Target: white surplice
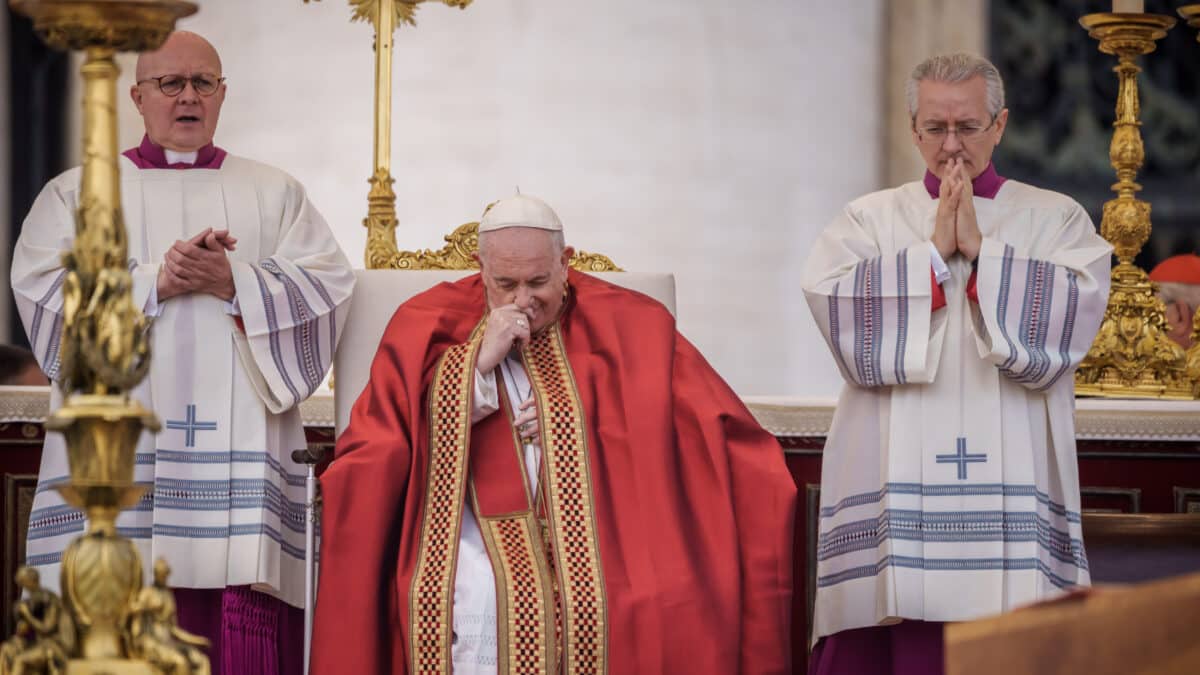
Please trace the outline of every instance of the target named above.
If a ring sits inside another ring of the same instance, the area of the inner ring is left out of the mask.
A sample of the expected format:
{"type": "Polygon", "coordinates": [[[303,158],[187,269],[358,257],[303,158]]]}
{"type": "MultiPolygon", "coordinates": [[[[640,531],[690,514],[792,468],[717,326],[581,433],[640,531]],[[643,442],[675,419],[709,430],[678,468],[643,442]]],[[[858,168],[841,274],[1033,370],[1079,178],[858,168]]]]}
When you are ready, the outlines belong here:
{"type": "MultiPolygon", "coordinates": [[[[164,426],[158,433],[144,433],[137,447],[135,481],[154,487],[136,506],[118,516],[118,529],[138,545],[148,579],[154,559],[165,556],[172,570],[171,586],[203,589],[250,584],[302,607],[304,586],[304,468],[291,461],[291,451],[306,445],[297,405],[319,386],[329,369],[354,282],[348,262],[300,184],[281,170],[228,154],[219,169],[138,169],[128,158],[120,157],[122,201],[135,306],[149,310],[152,364],[149,376],[130,394],[155,412],[164,426]],[[239,241],[229,254],[236,288],[234,304],[207,295],[191,294],[158,301],[154,290],[161,260],[176,240],[187,240],[207,228],[228,229],[239,241]]],[[[77,167],[50,181],[35,201],[13,253],[12,284],[26,332],[45,373],[58,380],[63,277],[61,256],[72,244],[81,173],[77,167]]],[[[47,435],[28,535],[27,561],[39,569],[44,585],[57,588],[62,550],[85,529],[83,513],[66,505],[52,487],[67,480],[68,468],[62,435],[47,435]]],[[[57,386],[52,392],[51,409],[62,404],[57,386]]]]}
{"type": "Polygon", "coordinates": [[[936,252],[930,246],[937,204],[920,181],[856,199],[823,233],[811,251],[802,282],[808,302],[846,381],[823,454],[813,640],[847,629],[891,623],[901,619],[956,622],[1005,611],[1090,582],[1081,534],[1079,489],[1075,449],[1073,371],[1087,351],[1102,319],[1108,293],[1111,248],[1096,232],[1084,209],[1066,196],[1008,180],[993,199],[973,198],[984,242],[977,263],[978,305],[965,295],[972,267],[960,254],[946,261],[951,275],[942,285],[947,305],[933,312],[931,269],[936,252]]]}

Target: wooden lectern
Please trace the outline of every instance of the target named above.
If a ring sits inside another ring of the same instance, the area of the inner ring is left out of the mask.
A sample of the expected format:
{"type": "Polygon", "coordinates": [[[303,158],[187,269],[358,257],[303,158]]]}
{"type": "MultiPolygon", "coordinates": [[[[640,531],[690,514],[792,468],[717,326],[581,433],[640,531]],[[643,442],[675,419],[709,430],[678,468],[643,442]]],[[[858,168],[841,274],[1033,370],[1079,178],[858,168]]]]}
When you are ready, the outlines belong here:
{"type": "Polygon", "coordinates": [[[1034,606],[994,618],[948,625],[945,630],[946,675],[995,675],[1017,673],[1032,675],[1068,674],[1107,675],[1195,675],[1200,672],[1200,574],[1195,574],[1131,586],[1101,587],[1085,593],[1034,606]]]}

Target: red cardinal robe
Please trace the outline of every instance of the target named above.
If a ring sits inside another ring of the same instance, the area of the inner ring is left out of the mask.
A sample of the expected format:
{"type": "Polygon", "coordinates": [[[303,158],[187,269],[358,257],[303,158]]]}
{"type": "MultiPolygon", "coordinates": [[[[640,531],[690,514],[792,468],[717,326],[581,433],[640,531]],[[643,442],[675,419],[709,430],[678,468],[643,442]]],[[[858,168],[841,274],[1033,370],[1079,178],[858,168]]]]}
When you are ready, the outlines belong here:
{"type": "Polygon", "coordinates": [[[503,411],[470,425],[476,353],[487,315],[484,288],[478,275],[416,295],[397,310],[382,339],[369,378],[324,477],[321,561],[311,673],[450,673],[454,571],[463,508],[474,508],[496,574],[499,673],[789,673],[792,534],[796,492],[779,446],[674,324],[664,306],[643,295],[573,271],[569,275],[570,295],[559,321],[537,334],[521,356],[537,397],[543,454],[538,501],[531,502],[520,464],[519,443],[503,411]]]}

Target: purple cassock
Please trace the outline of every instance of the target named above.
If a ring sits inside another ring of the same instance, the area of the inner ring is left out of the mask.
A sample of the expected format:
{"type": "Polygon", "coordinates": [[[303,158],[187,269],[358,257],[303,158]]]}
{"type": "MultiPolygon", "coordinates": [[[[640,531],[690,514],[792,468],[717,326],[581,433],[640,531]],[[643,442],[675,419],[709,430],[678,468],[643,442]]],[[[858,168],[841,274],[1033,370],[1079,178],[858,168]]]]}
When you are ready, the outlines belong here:
{"type": "Polygon", "coordinates": [[[811,655],[808,672],[812,675],[939,675],[944,672],[943,623],[905,620],[897,624],[846,630],[824,638],[817,644],[811,655]]]}
{"type": "MultiPolygon", "coordinates": [[[[247,586],[198,589],[174,588],[179,625],[190,632],[203,636],[212,642],[209,652],[213,675],[301,675],[303,668],[303,641],[304,619],[303,611],[266,594],[255,591],[247,586]]],[[[181,163],[168,164],[164,149],[145,136],[140,145],[121,153],[141,169],[220,169],[226,155],[226,151],[211,144],[199,149],[195,164],[181,163]]]]}

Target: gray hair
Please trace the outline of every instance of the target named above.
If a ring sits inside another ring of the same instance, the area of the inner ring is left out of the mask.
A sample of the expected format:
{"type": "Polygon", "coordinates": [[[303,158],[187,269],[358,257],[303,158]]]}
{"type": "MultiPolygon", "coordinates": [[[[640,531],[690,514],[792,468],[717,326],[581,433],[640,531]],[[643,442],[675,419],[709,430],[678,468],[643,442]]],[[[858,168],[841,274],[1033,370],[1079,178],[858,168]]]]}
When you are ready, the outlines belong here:
{"type": "Polygon", "coordinates": [[[968,81],[976,77],[982,77],[986,85],[986,101],[988,114],[995,120],[1005,105],[1005,98],[1003,80],[997,68],[988,60],[975,54],[967,53],[955,53],[932,56],[916,66],[906,84],[905,91],[910,118],[915,121],[918,102],[918,84],[923,81],[929,81],[955,83],[968,81]]]}
{"type": "MultiPolygon", "coordinates": [[[[551,244],[556,255],[562,253],[566,246],[564,232],[561,230],[554,231],[548,230],[544,230],[550,237],[551,244]]],[[[477,252],[482,258],[485,253],[485,243],[489,238],[490,232],[483,232],[478,234],[477,252]]]]}
{"type": "Polygon", "coordinates": [[[1193,313],[1200,307],[1200,285],[1180,282],[1158,282],[1158,293],[1163,302],[1169,304],[1179,301],[1185,302],[1193,313]]]}

